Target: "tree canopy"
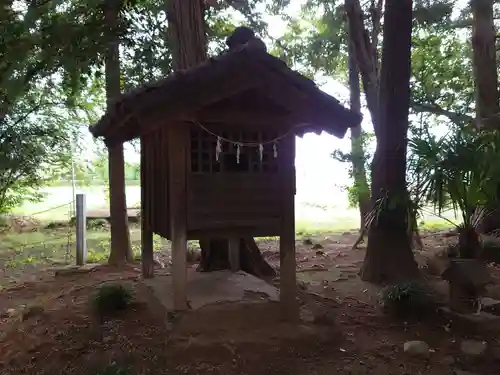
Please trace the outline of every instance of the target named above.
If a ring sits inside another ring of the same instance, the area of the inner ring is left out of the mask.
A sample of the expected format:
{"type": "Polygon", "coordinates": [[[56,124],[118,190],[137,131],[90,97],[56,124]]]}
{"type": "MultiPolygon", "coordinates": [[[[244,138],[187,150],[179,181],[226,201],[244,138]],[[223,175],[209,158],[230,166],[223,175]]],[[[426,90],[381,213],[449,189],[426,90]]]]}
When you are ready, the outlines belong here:
{"type": "MultiPolygon", "coordinates": [[[[120,88],[122,92],[170,73],[173,67],[172,45],[168,38],[169,20],[165,2],[144,0],[120,1],[119,21],[111,31],[105,21],[104,6],[114,0],[55,0],[31,1],[4,1],[0,9],[1,56],[0,73],[0,212],[8,211],[24,200],[39,199],[39,189],[49,181],[69,173],[72,156],[82,154],[79,149],[84,144],[88,125],[94,122],[106,107],[104,59],[109,46],[107,36],[112,32],[119,40],[120,88]]],[[[409,145],[406,165],[407,185],[411,198],[422,211],[424,206],[434,205],[438,212],[450,207],[461,212],[463,222],[471,224],[470,211],[476,207],[496,205],[498,181],[491,176],[496,173],[497,133],[477,129],[479,124],[496,126],[498,109],[497,66],[490,58],[495,36],[478,34],[477,21],[495,30],[498,13],[497,5],[492,1],[473,0],[469,5],[457,0],[414,0],[412,12],[409,145]],[[486,101],[478,93],[493,92],[493,99],[486,101]]],[[[299,13],[290,12],[291,1],[275,0],[208,0],[203,2],[209,55],[221,53],[224,40],[238,24],[243,23],[251,27],[271,45],[270,51],[310,77],[325,76],[352,87],[358,77],[362,109],[377,125],[381,101],[381,70],[385,28],[384,1],[312,0],[302,1],[299,13]],[[285,26],[283,35],[273,36],[265,14],[280,18],[285,26]]],[[[352,151],[347,153],[331,150],[335,158],[351,165],[353,184],[348,190],[352,204],[358,204],[374,179],[373,158],[366,150],[370,143],[382,141],[380,133],[369,128],[353,131],[352,151]]],[[[88,160],[76,156],[77,170],[86,171],[88,160]]]]}

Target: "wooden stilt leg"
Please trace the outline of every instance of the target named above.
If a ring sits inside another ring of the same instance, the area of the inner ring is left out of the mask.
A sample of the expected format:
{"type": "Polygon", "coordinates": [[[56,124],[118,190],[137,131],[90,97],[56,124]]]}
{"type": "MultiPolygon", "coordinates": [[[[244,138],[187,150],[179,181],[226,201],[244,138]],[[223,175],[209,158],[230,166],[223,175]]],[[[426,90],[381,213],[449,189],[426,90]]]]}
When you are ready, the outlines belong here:
{"type": "Polygon", "coordinates": [[[237,272],[240,268],[240,239],[236,237],[233,237],[229,239],[229,243],[228,252],[229,260],[232,272],[237,272]]]}
{"type": "Polygon", "coordinates": [[[184,126],[171,126],[169,129],[168,153],[169,159],[169,200],[170,230],[172,245],[172,268],[173,290],[173,301],[174,309],[178,311],[186,310],[188,308],[187,299],[187,263],[186,259],[187,253],[187,161],[188,154],[186,148],[189,141],[188,127],[184,126]]]}
{"type": "Polygon", "coordinates": [[[146,151],[144,146],[145,142],[144,138],[141,138],[141,163],[141,169],[140,167],[141,175],[141,258],[142,274],[143,278],[152,278],[154,275],[153,241],[153,233],[150,227],[149,219],[148,200],[143,182],[146,181],[146,167],[147,169],[146,151]]]}
{"type": "Polygon", "coordinates": [[[142,276],[145,278],[152,278],[154,275],[154,270],[153,247],[153,234],[145,224],[143,218],[142,222],[141,241],[141,256],[142,276]]]}
{"type": "Polygon", "coordinates": [[[182,311],[187,309],[187,264],[186,260],[187,252],[187,246],[186,231],[178,230],[172,234],[172,267],[173,289],[174,309],[177,311],[182,311]]]}
{"type": "Polygon", "coordinates": [[[292,135],[284,140],[282,149],[280,148],[281,157],[284,162],[280,164],[284,166],[283,174],[285,174],[284,183],[285,181],[280,239],[280,300],[283,319],[290,321],[296,321],[299,317],[299,313],[297,297],[296,272],[295,225],[294,207],[295,193],[295,166],[288,164],[295,159],[295,136],[292,135]]]}

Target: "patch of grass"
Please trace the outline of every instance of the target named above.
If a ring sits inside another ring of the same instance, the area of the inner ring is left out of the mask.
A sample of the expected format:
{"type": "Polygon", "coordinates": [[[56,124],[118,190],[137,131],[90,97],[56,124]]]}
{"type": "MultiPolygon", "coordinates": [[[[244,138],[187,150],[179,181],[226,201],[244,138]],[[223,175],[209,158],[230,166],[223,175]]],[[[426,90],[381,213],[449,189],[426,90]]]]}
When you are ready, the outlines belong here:
{"type": "MultiPolygon", "coordinates": [[[[49,265],[55,263],[70,263],[74,262],[76,251],[76,238],[74,230],[61,229],[63,230],[44,230],[35,232],[15,233],[7,233],[0,236],[0,267],[6,263],[27,264],[39,263],[49,265]]],[[[89,262],[98,262],[109,255],[110,241],[110,233],[105,231],[87,231],[87,245],[89,262]]],[[[140,230],[136,229],[130,230],[132,244],[139,250],[138,244],[140,243],[140,230]]]]}
{"type": "Polygon", "coordinates": [[[319,222],[311,222],[300,220],[296,220],[296,236],[300,238],[308,237],[312,237],[316,235],[328,233],[339,233],[347,231],[355,230],[359,225],[356,220],[353,220],[353,218],[344,218],[336,222],[329,223],[319,222]]]}
{"type": "Polygon", "coordinates": [[[419,223],[419,229],[422,230],[436,231],[441,230],[449,229],[452,227],[450,223],[444,220],[434,219],[436,220],[432,220],[422,221],[419,223]]]}
{"type": "Polygon", "coordinates": [[[401,283],[388,286],[381,291],[381,302],[385,313],[394,317],[400,318],[421,317],[435,306],[430,289],[423,283],[419,281],[409,281],[401,283]]]}
{"type": "Polygon", "coordinates": [[[107,284],[100,287],[95,295],[93,296],[91,301],[93,310],[97,313],[99,317],[111,316],[112,315],[119,311],[125,310],[130,304],[133,298],[131,291],[121,284],[107,284]]]}

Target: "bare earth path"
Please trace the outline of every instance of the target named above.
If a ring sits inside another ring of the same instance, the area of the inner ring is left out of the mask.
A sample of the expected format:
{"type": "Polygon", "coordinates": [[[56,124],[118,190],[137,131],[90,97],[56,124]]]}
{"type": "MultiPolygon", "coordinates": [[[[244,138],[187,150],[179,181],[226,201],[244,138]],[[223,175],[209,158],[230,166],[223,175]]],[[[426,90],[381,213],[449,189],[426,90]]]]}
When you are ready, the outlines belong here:
{"type": "MultiPolygon", "coordinates": [[[[271,303],[249,305],[233,304],[213,306],[189,313],[169,330],[166,323],[164,313],[150,303],[141,286],[137,267],[131,266],[121,272],[104,266],[90,273],[63,277],[44,272],[25,283],[0,291],[0,374],[98,374],[92,370],[113,363],[129,370],[128,374],[246,374],[250,375],[315,374],[365,374],[384,375],[395,374],[466,375],[457,371],[468,370],[475,374],[497,374],[500,363],[500,346],[497,334],[448,327],[448,322],[438,319],[431,322],[406,324],[392,321],[382,315],[378,303],[378,288],[361,282],[356,276],[364,255],[364,250],[350,250],[356,236],[355,232],[310,238],[312,243],[297,242],[298,277],[302,286],[300,297],[304,321],[299,325],[289,325],[279,321],[277,304],[271,303]],[[98,285],[110,281],[120,280],[135,290],[136,300],[133,307],[115,319],[102,323],[96,320],[89,308],[88,299],[98,285]],[[460,354],[459,344],[464,337],[488,341],[488,352],[479,359],[467,358],[460,354]],[[432,349],[430,357],[421,359],[403,354],[403,342],[412,340],[425,340],[432,349]],[[32,311],[21,318],[17,312],[21,304],[33,306],[32,311]]],[[[264,241],[259,244],[269,262],[277,264],[279,257],[275,241],[264,241]]],[[[427,247],[435,252],[447,244],[448,235],[434,235],[424,238],[427,247]]]]}

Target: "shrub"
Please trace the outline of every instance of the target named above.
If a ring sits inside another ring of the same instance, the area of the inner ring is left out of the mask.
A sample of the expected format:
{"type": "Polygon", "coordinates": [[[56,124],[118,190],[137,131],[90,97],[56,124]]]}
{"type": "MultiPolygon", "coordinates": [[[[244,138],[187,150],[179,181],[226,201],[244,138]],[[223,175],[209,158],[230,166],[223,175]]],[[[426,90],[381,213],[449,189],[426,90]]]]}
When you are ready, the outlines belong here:
{"type": "Polygon", "coordinates": [[[131,291],[122,285],[118,284],[109,284],[101,286],[97,292],[93,297],[93,307],[96,313],[101,317],[108,316],[125,309],[129,306],[133,297],[131,291]]]}
{"type": "Polygon", "coordinates": [[[88,219],[87,222],[87,229],[92,230],[108,230],[109,228],[109,222],[105,219],[88,219]]]}
{"type": "Polygon", "coordinates": [[[414,317],[421,317],[421,316],[435,307],[435,305],[431,293],[423,282],[411,281],[395,284],[384,288],[381,294],[381,301],[385,312],[390,315],[403,318],[414,317]]]}

